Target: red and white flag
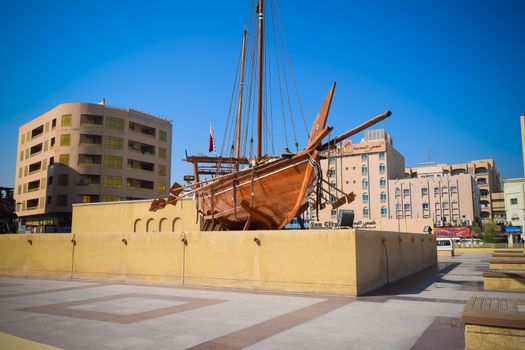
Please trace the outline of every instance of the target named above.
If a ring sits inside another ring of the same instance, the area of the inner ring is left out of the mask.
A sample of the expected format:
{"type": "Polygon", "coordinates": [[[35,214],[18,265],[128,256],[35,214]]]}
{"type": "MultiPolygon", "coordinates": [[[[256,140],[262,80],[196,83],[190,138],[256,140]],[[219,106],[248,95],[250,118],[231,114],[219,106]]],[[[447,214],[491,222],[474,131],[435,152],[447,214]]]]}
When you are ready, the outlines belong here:
{"type": "Polygon", "coordinates": [[[210,121],[210,128],[209,141],[209,145],[208,149],[210,153],[211,152],[215,151],[216,147],[215,148],[215,143],[213,131],[211,120],[210,121]]]}

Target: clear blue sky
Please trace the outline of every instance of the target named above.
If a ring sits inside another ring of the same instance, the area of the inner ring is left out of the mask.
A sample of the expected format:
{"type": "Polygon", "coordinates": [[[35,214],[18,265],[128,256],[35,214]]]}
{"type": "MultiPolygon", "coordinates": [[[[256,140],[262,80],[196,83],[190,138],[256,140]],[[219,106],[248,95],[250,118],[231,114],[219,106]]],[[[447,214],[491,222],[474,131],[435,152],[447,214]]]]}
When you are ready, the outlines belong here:
{"type": "MultiPolygon", "coordinates": [[[[279,1],[291,56],[309,125],[315,115],[332,81],[337,80],[338,85],[329,121],[338,134],[389,108],[394,115],[382,124],[394,137],[395,147],[405,156],[407,167],[430,161],[454,163],[493,157],[504,178],[523,177],[519,123],[519,116],[525,113],[525,1],[516,0],[363,1],[279,1]]],[[[47,1],[5,0],[0,11],[0,112],[1,148],[0,185],[14,186],[17,132],[19,126],[59,104],[66,102],[98,102],[105,96],[108,104],[140,110],[174,119],[173,140],[172,180],[179,179],[191,169],[181,161],[185,148],[191,152],[206,151],[209,117],[219,120],[226,114],[248,1],[47,1]]]]}

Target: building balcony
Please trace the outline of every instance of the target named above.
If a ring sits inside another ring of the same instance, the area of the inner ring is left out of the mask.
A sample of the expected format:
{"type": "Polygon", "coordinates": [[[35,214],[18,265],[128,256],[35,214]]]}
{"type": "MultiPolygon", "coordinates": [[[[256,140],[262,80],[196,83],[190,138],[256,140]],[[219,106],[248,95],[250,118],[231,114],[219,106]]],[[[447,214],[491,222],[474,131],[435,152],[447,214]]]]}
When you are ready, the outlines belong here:
{"type": "Polygon", "coordinates": [[[82,114],[80,123],[81,127],[94,127],[101,128],[103,124],[103,116],[97,115],[82,114]]]}
{"type": "Polygon", "coordinates": [[[127,181],[127,188],[131,190],[136,190],[149,192],[153,192],[154,188],[154,182],[152,181],[142,180],[138,179],[128,178],[127,181]]]}
{"type": "Polygon", "coordinates": [[[155,128],[140,124],[132,122],[130,122],[129,125],[129,131],[139,135],[151,138],[156,138],[156,130],[155,128]]]}

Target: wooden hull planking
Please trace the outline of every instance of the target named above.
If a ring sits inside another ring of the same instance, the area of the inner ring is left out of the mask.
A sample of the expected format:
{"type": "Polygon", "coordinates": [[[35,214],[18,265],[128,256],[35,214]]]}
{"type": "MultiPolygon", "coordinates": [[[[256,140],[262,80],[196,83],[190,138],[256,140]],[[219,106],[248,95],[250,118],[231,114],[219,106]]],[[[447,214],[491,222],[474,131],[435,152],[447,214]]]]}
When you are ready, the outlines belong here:
{"type": "Polygon", "coordinates": [[[300,154],[288,159],[281,159],[265,165],[259,168],[250,168],[242,170],[237,177],[213,186],[199,193],[199,207],[204,219],[204,229],[212,229],[216,227],[220,229],[238,230],[249,229],[281,229],[305,208],[309,197],[316,185],[318,171],[315,162],[317,156],[316,152],[300,154]]]}

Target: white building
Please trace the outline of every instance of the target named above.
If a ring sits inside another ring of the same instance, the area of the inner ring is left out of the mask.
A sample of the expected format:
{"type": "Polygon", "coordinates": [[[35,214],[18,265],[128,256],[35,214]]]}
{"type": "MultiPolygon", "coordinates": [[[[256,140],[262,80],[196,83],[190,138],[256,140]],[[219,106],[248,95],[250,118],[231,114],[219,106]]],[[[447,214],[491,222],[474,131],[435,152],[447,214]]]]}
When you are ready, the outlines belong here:
{"type": "Polygon", "coordinates": [[[520,178],[516,179],[507,179],[504,183],[504,196],[507,222],[512,226],[521,228],[522,237],[525,237],[523,229],[525,228],[525,178],[520,178]]]}

